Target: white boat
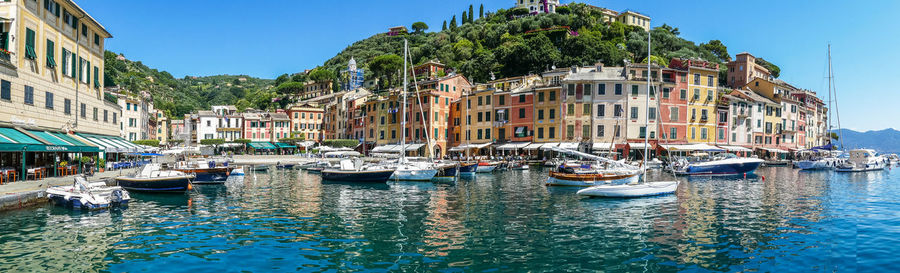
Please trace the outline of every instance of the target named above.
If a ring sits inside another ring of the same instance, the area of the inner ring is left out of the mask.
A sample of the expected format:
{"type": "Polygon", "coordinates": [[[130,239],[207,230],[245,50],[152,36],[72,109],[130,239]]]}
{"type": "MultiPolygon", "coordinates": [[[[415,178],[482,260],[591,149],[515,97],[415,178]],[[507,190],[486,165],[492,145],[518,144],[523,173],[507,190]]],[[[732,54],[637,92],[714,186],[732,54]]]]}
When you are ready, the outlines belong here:
{"type": "Polygon", "coordinates": [[[521,162],[516,162],[511,164],[510,169],[513,170],[528,170],[530,169],[529,165],[525,162],[523,161],[519,161],[521,162]]]}
{"type": "Polygon", "coordinates": [[[490,173],[494,171],[499,165],[501,163],[497,162],[479,162],[475,171],[477,173],[490,173]]]}
{"type": "Polygon", "coordinates": [[[825,158],[820,158],[798,161],[794,162],[794,167],[803,170],[819,170],[832,169],[839,165],[843,164],[843,160],[833,157],[829,157],[825,158]]]}
{"type": "Polygon", "coordinates": [[[622,184],[618,185],[612,184],[594,186],[584,189],[578,191],[577,194],[587,196],[596,197],[627,198],[653,196],[668,194],[673,192],[676,190],[679,183],[678,181],[663,181],[661,182],[650,182],[635,184],[622,184]]]}
{"type": "Polygon", "coordinates": [[[244,167],[237,167],[231,171],[230,176],[244,176],[245,174],[243,168],[244,167]]]}
{"type": "Polygon", "coordinates": [[[394,168],[395,170],[390,179],[392,180],[415,181],[430,181],[438,172],[438,170],[434,164],[430,162],[424,162],[410,161],[403,157],[396,163],[392,164],[388,164],[389,168],[394,168]]]}
{"type": "Polygon", "coordinates": [[[586,187],[607,184],[625,184],[638,182],[642,172],[638,169],[616,169],[596,168],[589,165],[585,168],[579,168],[563,167],[556,171],[550,171],[548,178],[545,184],[548,186],[563,186],[586,187]],[[560,171],[562,170],[571,170],[569,171],[560,171]]]}
{"type": "Polygon", "coordinates": [[[69,207],[76,209],[86,209],[90,210],[103,209],[115,206],[125,206],[131,199],[128,191],[118,186],[107,186],[105,182],[97,182],[91,183],[87,181],[83,175],[79,175],[74,178],[73,186],[58,186],[47,188],[46,193],[48,198],[58,205],[69,207]]]}
{"type": "Polygon", "coordinates": [[[883,170],[889,165],[889,160],[886,156],[878,155],[873,149],[858,149],[849,151],[849,158],[844,162],[836,167],[835,166],[835,171],[840,172],[859,172],[883,170]]]}
{"type": "MultiPolygon", "coordinates": [[[[581,195],[597,197],[634,198],[667,194],[675,192],[679,183],[674,181],[647,182],[645,175],[642,183],[615,184],[599,185],[578,191],[577,194],[581,195]]],[[[648,159],[648,143],[649,139],[645,138],[642,169],[641,173],[646,171],[648,159]]],[[[647,77],[647,94],[645,107],[649,107],[651,82],[650,84],[650,77],[647,77]]],[[[647,70],[650,71],[650,47],[648,46],[648,64],[647,70]]],[[[649,115],[645,119],[645,124],[650,124],[649,119],[649,115]]],[[[650,44],[650,36],[648,32],[648,45],[650,44]]]]}
{"type": "Polygon", "coordinates": [[[754,172],[765,160],[754,158],[741,158],[731,154],[723,154],[708,161],[696,162],[688,162],[683,159],[673,165],[673,173],[677,175],[701,175],[705,176],[724,175],[734,175],[754,172]]]}

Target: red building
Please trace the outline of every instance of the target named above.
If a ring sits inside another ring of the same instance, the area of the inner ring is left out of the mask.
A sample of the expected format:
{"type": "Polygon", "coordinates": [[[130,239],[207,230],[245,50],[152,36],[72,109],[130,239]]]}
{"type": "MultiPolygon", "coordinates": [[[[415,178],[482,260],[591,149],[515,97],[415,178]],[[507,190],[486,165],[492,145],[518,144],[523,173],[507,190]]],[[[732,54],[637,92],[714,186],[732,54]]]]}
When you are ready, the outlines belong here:
{"type": "Polygon", "coordinates": [[[509,118],[511,131],[510,140],[514,142],[531,142],[533,137],[534,127],[533,112],[534,114],[533,104],[534,92],[531,88],[509,94],[511,104],[509,118]]]}
{"type": "MultiPolygon", "coordinates": [[[[405,136],[408,143],[428,144],[427,138],[432,139],[432,156],[444,156],[450,147],[448,144],[450,135],[450,122],[451,102],[459,99],[462,93],[471,89],[471,83],[459,73],[445,77],[424,81],[418,83],[418,97],[414,89],[409,91],[412,95],[408,97],[407,129],[405,136]]],[[[391,99],[399,99],[399,96],[392,96],[391,99]]]]}
{"type": "Polygon", "coordinates": [[[687,144],[686,134],[687,136],[688,106],[687,108],[688,98],[687,71],[674,68],[666,68],[662,70],[662,87],[659,96],[659,108],[661,125],[659,137],[660,143],[665,144],[687,144]]]}

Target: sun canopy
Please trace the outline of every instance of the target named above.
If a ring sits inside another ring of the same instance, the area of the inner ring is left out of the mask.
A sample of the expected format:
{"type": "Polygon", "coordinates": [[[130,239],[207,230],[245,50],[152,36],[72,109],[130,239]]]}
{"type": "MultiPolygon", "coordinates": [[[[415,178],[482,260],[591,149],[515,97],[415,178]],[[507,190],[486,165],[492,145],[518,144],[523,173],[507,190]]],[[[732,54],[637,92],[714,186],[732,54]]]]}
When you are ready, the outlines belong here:
{"type": "Polygon", "coordinates": [[[661,146],[666,150],[685,151],[703,151],[720,152],[725,150],[723,149],[705,144],[701,144],[679,145],[665,145],[665,144],[661,146]]]}
{"type": "Polygon", "coordinates": [[[449,151],[462,151],[472,149],[479,149],[484,148],[491,145],[493,143],[482,143],[480,144],[463,144],[452,148],[451,147],[449,151]]]}
{"type": "Polygon", "coordinates": [[[542,150],[551,150],[554,148],[558,147],[561,144],[559,143],[545,143],[539,148],[542,150]]]}
{"type": "Polygon", "coordinates": [[[567,142],[563,142],[565,143],[560,143],[559,147],[565,149],[576,149],[579,147],[579,143],[567,142]]]}
{"type": "Polygon", "coordinates": [[[247,144],[254,149],[273,149],[277,148],[271,143],[267,142],[251,142],[247,144]]]}
{"type": "Polygon", "coordinates": [[[749,152],[753,150],[739,146],[735,146],[719,145],[718,147],[722,148],[728,151],[735,152],[749,152]]]}
{"type": "Polygon", "coordinates": [[[613,143],[593,143],[592,146],[592,150],[608,150],[615,147],[614,146],[613,143]]]}
{"type": "Polygon", "coordinates": [[[279,148],[296,148],[296,146],[285,143],[277,142],[274,144],[279,148]]]}
{"type": "Polygon", "coordinates": [[[495,149],[500,150],[514,150],[523,149],[530,145],[530,143],[528,142],[511,142],[513,143],[508,143],[501,145],[500,145],[495,149]]]}
{"type": "Polygon", "coordinates": [[[98,135],[92,134],[79,133],[75,135],[85,139],[93,144],[104,148],[105,152],[120,153],[134,153],[143,152],[143,149],[137,145],[129,142],[119,137],[113,136],[98,135]]]}

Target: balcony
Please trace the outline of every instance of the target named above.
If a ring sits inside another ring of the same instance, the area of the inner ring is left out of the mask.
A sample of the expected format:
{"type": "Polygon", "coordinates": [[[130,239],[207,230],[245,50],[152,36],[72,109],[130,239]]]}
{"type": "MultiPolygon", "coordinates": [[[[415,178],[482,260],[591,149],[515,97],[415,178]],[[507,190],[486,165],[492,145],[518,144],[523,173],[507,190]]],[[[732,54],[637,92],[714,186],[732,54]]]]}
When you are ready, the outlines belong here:
{"type": "Polygon", "coordinates": [[[6,50],[0,49],[0,65],[5,66],[12,69],[16,69],[15,65],[12,61],[14,53],[12,53],[6,50]]]}

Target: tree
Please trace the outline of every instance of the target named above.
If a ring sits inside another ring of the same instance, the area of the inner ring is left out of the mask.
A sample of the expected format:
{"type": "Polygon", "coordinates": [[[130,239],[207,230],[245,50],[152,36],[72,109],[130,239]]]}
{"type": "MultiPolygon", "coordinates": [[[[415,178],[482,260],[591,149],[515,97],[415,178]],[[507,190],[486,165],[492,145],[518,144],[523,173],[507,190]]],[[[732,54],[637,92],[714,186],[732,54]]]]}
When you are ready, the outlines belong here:
{"type": "Polygon", "coordinates": [[[453,15],[450,21],[449,29],[454,32],[457,26],[456,16],[454,15],[453,15]]]}
{"type": "Polygon", "coordinates": [[[767,61],[761,57],[756,59],[757,64],[758,63],[767,69],[773,77],[778,78],[780,75],[780,68],[776,65],[767,61]]]}
{"type": "Polygon", "coordinates": [[[359,145],[359,141],[355,139],[330,139],[322,141],[324,142],[322,143],[327,146],[338,148],[344,147],[349,148],[353,148],[359,145]]]}
{"type": "Polygon", "coordinates": [[[298,74],[294,74],[291,78],[291,81],[296,82],[306,83],[307,78],[306,74],[302,73],[296,73],[298,74]]]}
{"type": "Polygon", "coordinates": [[[304,89],[304,84],[300,82],[296,82],[290,81],[292,82],[286,82],[281,84],[276,87],[276,92],[280,95],[284,96],[295,95],[300,94],[304,89]]]}
{"type": "Polygon", "coordinates": [[[290,78],[288,74],[282,74],[275,79],[274,85],[277,86],[281,84],[290,80],[290,78]]]}
{"type": "Polygon", "coordinates": [[[727,47],[719,40],[711,40],[707,43],[701,44],[700,48],[708,50],[718,57],[721,62],[728,62],[732,60],[727,50],[727,47]]]}
{"type": "Polygon", "coordinates": [[[249,139],[236,139],[230,142],[235,143],[243,144],[242,145],[242,152],[245,153],[246,153],[246,145],[252,141],[249,139]]]}
{"type": "Polygon", "coordinates": [[[663,24],[663,25],[658,28],[660,28],[665,30],[677,36],[678,35],[680,35],[680,32],[678,28],[677,27],[673,27],[666,24],[663,24]]]}
{"type": "Polygon", "coordinates": [[[468,13],[469,17],[467,18],[469,19],[468,23],[473,23],[474,21],[474,14],[473,5],[470,4],[469,6],[468,13]]]}
{"type": "Polygon", "coordinates": [[[444,31],[447,30],[447,22],[448,21],[444,20],[442,25],[442,29],[440,30],[444,31]]]}
{"type": "Polygon", "coordinates": [[[416,22],[412,24],[412,28],[415,32],[416,33],[421,33],[428,29],[429,29],[429,27],[426,23],[422,22],[416,22]]]}
{"type": "Polygon", "coordinates": [[[467,14],[465,11],[462,13],[462,17],[461,24],[459,25],[464,25],[464,24],[468,23],[468,19],[467,14]]]}
{"type": "Polygon", "coordinates": [[[394,86],[394,78],[398,71],[402,68],[403,61],[400,56],[393,54],[386,54],[374,58],[369,64],[369,67],[376,77],[380,79],[379,84],[381,88],[394,86]]]}
{"type": "Polygon", "coordinates": [[[556,12],[560,14],[566,15],[571,13],[571,8],[570,8],[567,6],[559,6],[558,8],[557,6],[556,12]]]}
{"type": "Polygon", "coordinates": [[[480,4],[479,11],[479,19],[484,18],[484,9],[483,4],[480,4]]]}
{"type": "Polygon", "coordinates": [[[309,73],[308,78],[309,79],[316,82],[322,82],[335,79],[335,76],[333,72],[329,70],[320,67],[315,69],[309,73]]]}

